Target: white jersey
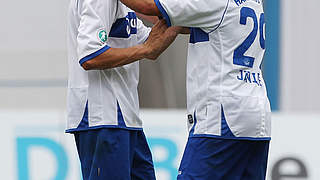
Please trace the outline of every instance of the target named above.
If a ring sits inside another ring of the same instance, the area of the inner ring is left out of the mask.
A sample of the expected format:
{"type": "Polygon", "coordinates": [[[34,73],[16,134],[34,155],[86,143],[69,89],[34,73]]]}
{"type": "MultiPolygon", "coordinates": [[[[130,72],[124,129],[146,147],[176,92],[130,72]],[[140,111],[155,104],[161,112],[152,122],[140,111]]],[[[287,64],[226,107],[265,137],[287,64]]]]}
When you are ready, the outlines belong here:
{"type": "Polygon", "coordinates": [[[71,0],[69,10],[68,48],[69,54],[68,58],[69,72],[67,108],[68,123],[66,132],[71,132],[108,127],[112,128],[141,129],[142,123],[139,117],[139,106],[137,88],[139,77],[139,63],[135,62],[121,67],[104,70],[95,70],[85,71],[81,66],[81,64],[101,54],[111,48],[127,48],[144,42],[149,35],[150,29],[144,26],[141,21],[136,18],[136,14],[124,5],[119,0],[71,0]]]}
{"type": "Polygon", "coordinates": [[[188,52],[187,75],[187,100],[190,136],[196,136],[213,137],[229,139],[238,139],[269,140],[271,133],[270,106],[260,66],[265,52],[265,26],[262,0],[155,0],[157,6],[169,25],[179,26],[192,27],[188,52]],[[191,117],[195,114],[195,118],[191,117]]]}

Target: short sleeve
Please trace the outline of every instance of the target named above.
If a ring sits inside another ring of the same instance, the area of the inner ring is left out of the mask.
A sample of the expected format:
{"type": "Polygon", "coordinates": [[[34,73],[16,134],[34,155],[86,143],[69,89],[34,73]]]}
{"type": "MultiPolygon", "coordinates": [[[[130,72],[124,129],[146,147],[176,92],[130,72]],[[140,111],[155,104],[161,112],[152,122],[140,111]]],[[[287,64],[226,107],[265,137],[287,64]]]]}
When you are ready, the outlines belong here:
{"type": "Polygon", "coordinates": [[[154,0],[159,10],[169,26],[175,26],[196,27],[201,28],[208,32],[213,30],[217,28],[221,23],[228,6],[230,0],[182,0],[184,1],[178,0],[154,0]]]}
{"type": "Polygon", "coordinates": [[[150,31],[151,33],[151,28],[145,26],[141,20],[139,19],[137,19],[137,38],[138,44],[141,44],[145,42],[149,36],[150,31]]]}
{"type": "Polygon", "coordinates": [[[81,64],[89,60],[94,58],[99,55],[111,48],[106,44],[110,30],[116,16],[117,2],[116,0],[79,0],[79,11],[80,23],[78,29],[77,43],[78,47],[77,50],[79,63],[81,64]]]}

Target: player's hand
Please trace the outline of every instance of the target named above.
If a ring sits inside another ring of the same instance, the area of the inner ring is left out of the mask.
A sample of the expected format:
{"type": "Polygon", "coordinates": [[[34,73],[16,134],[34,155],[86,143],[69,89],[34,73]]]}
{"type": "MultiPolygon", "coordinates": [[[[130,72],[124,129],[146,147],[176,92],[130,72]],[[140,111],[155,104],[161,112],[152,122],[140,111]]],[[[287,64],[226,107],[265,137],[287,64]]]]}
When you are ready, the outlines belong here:
{"type": "Polygon", "coordinates": [[[160,54],[166,49],[167,49],[169,45],[173,42],[179,33],[179,29],[176,28],[178,27],[172,27],[168,28],[166,24],[165,20],[159,20],[153,27],[148,39],[143,45],[149,50],[147,56],[148,59],[152,59],[153,60],[157,59],[160,54]]]}

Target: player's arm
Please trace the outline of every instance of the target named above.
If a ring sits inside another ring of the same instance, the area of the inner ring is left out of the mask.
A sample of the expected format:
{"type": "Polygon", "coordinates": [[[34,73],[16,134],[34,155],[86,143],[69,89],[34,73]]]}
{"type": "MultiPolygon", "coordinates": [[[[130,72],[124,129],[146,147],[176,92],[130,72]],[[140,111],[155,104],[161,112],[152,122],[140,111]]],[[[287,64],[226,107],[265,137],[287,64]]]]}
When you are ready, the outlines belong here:
{"type": "Polygon", "coordinates": [[[154,0],[121,0],[121,2],[133,10],[140,13],[151,16],[162,16],[162,15],[157,6],[154,0]]]}
{"type": "MultiPolygon", "coordinates": [[[[160,0],[121,0],[121,2],[138,13],[138,15],[150,22],[153,23],[154,23],[155,19],[155,17],[149,17],[152,16],[164,17],[167,23],[167,25],[171,26],[171,23],[169,18],[165,11],[160,4],[159,1],[160,0]],[[158,4],[157,6],[155,2],[158,2],[158,4]],[[159,9],[159,8],[162,10],[161,12],[159,9]]],[[[190,29],[186,27],[180,29],[180,34],[190,34],[190,29]]]]}
{"type": "MultiPolygon", "coordinates": [[[[149,22],[150,23],[155,24],[159,19],[159,17],[155,16],[151,16],[142,14],[138,12],[135,13],[139,16],[138,17],[143,19],[149,22]]],[[[183,28],[180,28],[179,32],[181,33],[179,34],[190,34],[190,28],[185,27],[181,27],[183,28]]]]}
{"type": "Polygon", "coordinates": [[[178,34],[181,30],[181,28],[175,27],[167,28],[164,20],[161,20],[154,26],[147,40],[143,44],[135,46],[128,48],[111,48],[105,51],[101,54],[91,59],[81,63],[81,66],[86,70],[92,70],[105,69],[117,67],[125,65],[136,61],[145,58],[155,60],[174,40],[178,34]]]}
{"type": "Polygon", "coordinates": [[[140,45],[129,48],[111,48],[98,56],[94,58],[84,62],[80,65],[86,70],[99,70],[112,68],[125,65],[131,63],[140,59],[146,58],[151,51],[146,48],[145,49],[143,45],[140,45]]]}
{"type": "Polygon", "coordinates": [[[108,39],[107,35],[109,34],[116,15],[116,5],[115,1],[95,0],[86,0],[84,1],[79,1],[78,10],[80,17],[80,23],[78,27],[77,44],[77,54],[80,65],[86,70],[95,69],[106,69],[128,64],[143,58],[155,59],[170,45],[177,35],[176,28],[167,29],[164,21],[159,22],[154,28],[146,42],[145,41],[149,35],[149,31],[144,35],[146,36],[140,38],[139,44],[143,44],[129,48],[114,48],[108,45],[108,39]],[[108,12],[109,16],[106,16],[106,11],[108,12]]]}
{"type": "Polygon", "coordinates": [[[169,26],[177,26],[192,27],[196,27],[204,29],[208,32],[214,29],[219,26],[223,19],[225,13],[229,4],[229,0],[202,0],[198,1],[192,0],[121,0],[121,2],[137,12],[148,15],[154,15],[163,17],[166,21],[169,26]]]}
{"type": "Polygon", "coordinates": [[[137,16],[142,19],[147,21],[148,22],[153,24],[157,24],[155,23],[160,19],[156,16],[150,16],[146,15],[136,12],[137,16]]]}

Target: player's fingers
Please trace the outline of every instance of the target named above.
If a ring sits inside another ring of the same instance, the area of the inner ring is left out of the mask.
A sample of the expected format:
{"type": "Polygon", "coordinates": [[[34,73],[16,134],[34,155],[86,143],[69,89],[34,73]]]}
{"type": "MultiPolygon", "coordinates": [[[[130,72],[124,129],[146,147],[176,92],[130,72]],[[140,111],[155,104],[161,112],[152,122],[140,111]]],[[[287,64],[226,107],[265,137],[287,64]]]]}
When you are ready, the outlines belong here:
{"type": "Polygon", "coordinates": [[[152,30],[153,34],[157,34],[164,33],[165,29],[166,31],[166,26],[164,22],[160,21],[158,21],[152,28],[152,30]]]}
{"type": "Polygon", "coordinates": [[[163,19],[161,19],[159,20],[161,24],[166,24],[166,21],[163,19]]]}
{"type": "Polygon", "coordinates": [[[165,20],[163,19],[161,19],[160,22],[161,26],[166,27],[167,29],[167,25],[165,20]]]}
{"type": "Polygon", "coordinates": [[[159,23],[161,22],[157,21],[152,27],[152,31],[154,31],[158,28],[160,24],[159,23]]]}
{"type": "Polygon", "coordinates": [[[158,20],[156,24],[155,23],[154,27],[161,27],[166,24],[165,20],[161,19],[162,20],[158,20]]]}

